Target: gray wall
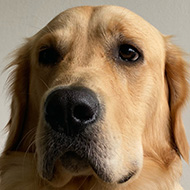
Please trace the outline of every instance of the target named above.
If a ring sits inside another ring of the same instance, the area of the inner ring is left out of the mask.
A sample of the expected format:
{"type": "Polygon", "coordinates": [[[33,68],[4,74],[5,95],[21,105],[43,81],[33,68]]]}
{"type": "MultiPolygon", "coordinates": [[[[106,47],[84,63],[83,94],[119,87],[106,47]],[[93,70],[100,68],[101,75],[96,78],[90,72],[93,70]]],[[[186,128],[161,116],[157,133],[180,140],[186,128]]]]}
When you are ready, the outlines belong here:
{"type": "MultiPolygon", "coordinates": [[[[7,77],[7,73],[1,73],[3,69],[9,62],[6,57],[7,55],[22,43],[24,37],[28,37],[34,34],[50,21],[54,16],[66,9],[71,7],[85,5],[94,5],[111,4],[123,6],[135,12],[151,23],[163,33],[166,34],[172,34],[176,37],[173,40],[176,44],[181,46],[187,53],[190,53],[190,0],[124,0],[74,0],[4,0],[0,0],[0,151],[2,150],[6,135],[2,130],[9,118],[9,108],[10,100],[7,95],[5,83],[7,77]]],[[[184,163],[184,171],[181,182],[185,190],[190,190],[190,166],[184,163]]],[[[190,105],[189,103],[183,114],[183,118],[189,142],[190,142],[190,105]]],[[[189,56],[187,60],[190,60],[189,56]]]]}

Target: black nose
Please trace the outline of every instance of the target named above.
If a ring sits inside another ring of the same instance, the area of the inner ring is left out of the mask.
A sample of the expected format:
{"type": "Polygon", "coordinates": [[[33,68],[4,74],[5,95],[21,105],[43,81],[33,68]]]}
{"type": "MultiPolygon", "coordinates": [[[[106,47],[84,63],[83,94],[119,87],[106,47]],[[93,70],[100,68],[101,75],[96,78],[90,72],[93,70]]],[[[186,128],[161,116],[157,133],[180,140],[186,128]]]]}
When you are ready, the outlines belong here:
{"type": "Polygon", "coordinates": [[[47,123],[49,123],[51,127],[55,130],[59,132],[62,132],[69,136],[72,136],[78,134],[91,124],[95,122],[98,118],[100,110],[99,102],[97,98],[95,93],[91,90],[87,88],[81,87],[68,87],[64,88],[58,89],[52,92],[47,98],[45,102],[45,119],[47,123]]]}

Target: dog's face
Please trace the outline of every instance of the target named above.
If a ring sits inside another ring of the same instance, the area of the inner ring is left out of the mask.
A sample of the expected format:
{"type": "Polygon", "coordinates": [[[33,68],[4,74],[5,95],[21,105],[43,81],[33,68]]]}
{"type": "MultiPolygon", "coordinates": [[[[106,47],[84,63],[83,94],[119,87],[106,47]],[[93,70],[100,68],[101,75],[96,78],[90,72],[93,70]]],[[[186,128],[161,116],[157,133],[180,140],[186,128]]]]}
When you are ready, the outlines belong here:
{"type": "Polygon", "coordinates": [[[151,103],[153,97],[157,100],[164,90],[157,87],[161,84],[164,86],[164,43],[162,37],[154,28],[134,14],[121,8],[105,7],[101,8],[82,8],[72,9],[61,14],[51,22],[43,33],[37,40],[34,55],[35,60],[32,63],[32,77],[31,87],[38,96],[32,96],[32,102],[36,102],[37,106],[41,104],[40,115],[37,132],[37,139],[38,169],[40,174],[48,180],[52,180],[55,170],[65,170],[72,175],[87,175],[95,173],[99,178],[106,182],[115,183],[123,183],[139,173],[142,167],[143,156],[142,145],[142,132],[145,126],[147,120],[150,116],[150,112],[155,108],[155,103],[151,103]]]}
{"type": "MultiPolygon", "coordinates": [[[[30,39],[33,45],[28,48],[30,52],[30,76],[28,88],[29,93],[28,102],[28,112],[25,133],[31,130],[36,130],[35,140],[39,174],[54,186],[63,186],[74,176],[95,176],[103,182],[115,184],[120,184],[135,179],[141,171],[143,164],[143,146],[146,146],[145,139],[154,141],[154,137],[147,137],[143,135],[145,130],[152,130],[153,125],[163,124],[167,126],[169,113],[168,96],[168,91],[165,73],[166,51],[165,39],[155,28],[138,16],[124,8],[109,6],[101,7],[82,7],[71,9],[62,13],[54,19],[42,30],[30,39]],[[155,121],[155,114],[162,122],[155,121]]],[[[169,129],[163,128],[165,136],[169,137],[169,129]]]]}

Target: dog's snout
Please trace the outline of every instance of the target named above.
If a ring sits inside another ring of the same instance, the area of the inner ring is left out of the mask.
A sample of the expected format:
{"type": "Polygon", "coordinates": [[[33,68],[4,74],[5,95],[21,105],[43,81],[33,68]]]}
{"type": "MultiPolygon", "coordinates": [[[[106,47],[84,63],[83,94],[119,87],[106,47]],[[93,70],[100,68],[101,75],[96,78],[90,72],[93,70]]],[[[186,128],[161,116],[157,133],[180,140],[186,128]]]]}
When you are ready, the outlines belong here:
{"type": "Polygon", "coordinates": [[[45,102],[45,119],[46,121],[54,130],[65,133],[66,135],[71,136],[78,134],[97,120],[99,116],[100,108],[99,102],[95,93],[91,90],[87,88],[83,87],[68,87],[64,88],[58,89],[52,92],[47,98],[45,102]]]}

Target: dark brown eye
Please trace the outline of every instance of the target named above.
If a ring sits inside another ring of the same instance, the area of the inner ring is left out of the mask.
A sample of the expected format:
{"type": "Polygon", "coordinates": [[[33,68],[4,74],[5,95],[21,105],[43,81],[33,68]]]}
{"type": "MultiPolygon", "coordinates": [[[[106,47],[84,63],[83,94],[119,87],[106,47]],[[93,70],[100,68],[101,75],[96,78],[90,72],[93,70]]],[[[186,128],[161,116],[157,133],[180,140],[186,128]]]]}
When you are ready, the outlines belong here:
{"type": "Polygon", "coordinates": [[[47,48],[42,48],[44,49],[40,50],[39,55],[39,63],[45,65],[53,65],[57,63],[60,59],[60,54],[55,48],[51,47],[45,47],[47,48]]]}
{"type": "Polygon", "coordinates": [[[127,44],[122,44],[124,45],[120,45],[119,50],[119,58],[124,61],[129,62],[134,62],[138,60],[140,56],[140,54],[136,48],[132,46],[127,44]]]}

